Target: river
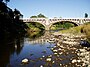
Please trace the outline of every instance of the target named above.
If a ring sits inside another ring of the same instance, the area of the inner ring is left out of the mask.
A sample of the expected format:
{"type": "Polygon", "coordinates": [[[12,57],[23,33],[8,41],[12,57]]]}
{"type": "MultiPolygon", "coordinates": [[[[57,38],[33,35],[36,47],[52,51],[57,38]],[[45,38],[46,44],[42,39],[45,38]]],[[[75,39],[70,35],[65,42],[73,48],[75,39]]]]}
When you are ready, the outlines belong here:
{"type": "MultiPolygon", "coordinates": [[[[14,39],[15,38],[9,37],[12,39],[4,39],[2,44],[1,42],[0,45],[0,67],[10,67],[8,66],[13,67],[18,67],[22,66],[21,63],[22,59],[27,58],[31,60],[35,60],[43,56],[47,56],[53,54],[51,50],[49,48],[53,47],[55,44],[54,42],[48,42],[49,39],[51,35],[50,35],[49,31],[45,33],[41,33],[41,35],[39,32],[39,35],[35,35],[31,36],[32,35],[23,37],[18,37],[14,39]]],[[[29,66],[32,67],[33,67],[33,61],[31,61],[29,66]]],[[[38,64],[36,63],[38,65],[40,65],[40,61],[38,64]]]]}
{"type": "Polygon", "coordinates": [[[41,32],[37,34],[34,33],[32,36],[31,32],[29,35],[22,37],[19,36],[15,37],[11,37],[7,39],[2,39],[2,42],[0,42],[0,67],[85,67],[85,66],[89,67],[90,55],[90,48],[80,46],[79,43],[79,42],[81,38],[82,37],[78,37],[74,36],[76,37],[64,36],[56,36],[52,35],[50,31],[44,31],[46,32],[41,32]],[[26,59],[29,61],[25,63],[24,63],[21,61],[26,59]],[[67,42],[68,41],[70,42],[67,42]]]}

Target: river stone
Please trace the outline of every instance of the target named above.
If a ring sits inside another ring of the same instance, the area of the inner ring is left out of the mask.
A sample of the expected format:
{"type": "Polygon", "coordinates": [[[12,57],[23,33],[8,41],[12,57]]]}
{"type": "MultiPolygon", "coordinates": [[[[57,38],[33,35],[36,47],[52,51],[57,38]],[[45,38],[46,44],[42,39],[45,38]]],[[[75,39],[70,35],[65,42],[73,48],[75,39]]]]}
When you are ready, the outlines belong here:
{"type": "Polygon", "coordinates": [[[45,60],[50,62],[51,60],[51,58],[48,58],[45,60]]]}
{"type": "Polygon", "coordinates": [[[22,60],[22,63],[26,64],[27,63],[30,61],[26,58],[22,60]]]}
{"type": "Polygon", "coordinates": [[[52,61],[52,63],[55,63],[55,61],[52,61]]]}
{"type": "Polygon", "coordinates": [[[77,62],[81,62],[81,60],[77,60],[77,62]]]}
{"type": "Polygon", "coordinates": [[[54,55],[57,55],[57,53],[54,53],[54,55]]]}
{"type": "Polygon", "coordinates": [[[47,56],[50,57],[52,57],[52,55],[47,56]]]}
{"type": "Polygon", "coordinates": [[[62,50],[60,47],[58,50],[62,50]]]}
{"type": "Polygon", "coordinates": [[[44,55],[41,57],[46,57],[44,55]]]}
{"type": "Polygon", "coordinates": [[[82,52],[85,52],[87,50],[83,49],[78,49],[82,52]]]}
{"type": "Polygon", "coordinates": [[[71,61],[73,62],[71,63],[74,63],[78,61],[75,59],[71,61]]]}
{"type": "Polygon", "coordinates": [[[53,52],[57,52],[59,50],[53,50],[53,52]]]}
{"type": "Polygon", "coordinates": [[[43,67],[43,65],[39,66],[42,67],[43,67]]]}
{"type": "Polygon", "coordinates": [[[52,51],[54,48],[51,48],[52,51]]]}
{"type": "Polygon", "coordinates": [[[58,44],[57,42],[57,46],[60,46],[59,42],[58,44]]]}

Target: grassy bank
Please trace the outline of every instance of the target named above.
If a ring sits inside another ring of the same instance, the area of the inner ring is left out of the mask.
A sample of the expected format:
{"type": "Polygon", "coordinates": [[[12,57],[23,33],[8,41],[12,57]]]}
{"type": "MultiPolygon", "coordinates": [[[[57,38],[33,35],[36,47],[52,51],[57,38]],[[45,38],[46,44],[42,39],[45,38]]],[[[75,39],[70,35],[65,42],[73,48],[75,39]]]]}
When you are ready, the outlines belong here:
{"type": "Polygon", "coordinates": [[[63,34],[71,34],[78,35],[82,34],[86,35],[87,38],[90,42],[90,22],[88,23],[87,23],[83,25],[78,26],[65,30],[59,31],[58,34],[60,33],[63,34]]]}
{"type": "Polygon", "coordinates": [[[87,39],[89,42],[90,44],[90,23],[85,25],[84,25],[81,30],[82,30],[82,34],[83,33],[86,35],[87,39]]]}
{"type": "Polygon", "coordinates": [[[78,26],[65,30],[60,31],[60,33],[66,33],[79,34],[84,34],[89,35],[90,31],[90,23],[87,24],[78,26]]]}
{"type": "Polygon", "coordinates": [[[71,28],[68,28],[70,29],[60,31],[60,33],[64,33],[77,34],[82,34],[81,31],[81,30],[83,26],[82,25],[80,26],[75,27],[71,28]]]}

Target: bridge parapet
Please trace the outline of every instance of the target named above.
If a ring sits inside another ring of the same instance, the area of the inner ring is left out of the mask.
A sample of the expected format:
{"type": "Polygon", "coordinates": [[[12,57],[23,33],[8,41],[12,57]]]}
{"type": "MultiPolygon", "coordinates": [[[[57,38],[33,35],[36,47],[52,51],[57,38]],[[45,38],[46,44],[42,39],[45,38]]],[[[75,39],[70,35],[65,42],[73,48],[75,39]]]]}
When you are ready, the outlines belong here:
{"type": "Polygon", "coordinates": [[[39,21],[45,21],[47,19],[43,18],[30,18],[26,19],[23,19],[23,22],[36,22],[34,21],[39,22],[37,21],[41,22],[39,21]]]}

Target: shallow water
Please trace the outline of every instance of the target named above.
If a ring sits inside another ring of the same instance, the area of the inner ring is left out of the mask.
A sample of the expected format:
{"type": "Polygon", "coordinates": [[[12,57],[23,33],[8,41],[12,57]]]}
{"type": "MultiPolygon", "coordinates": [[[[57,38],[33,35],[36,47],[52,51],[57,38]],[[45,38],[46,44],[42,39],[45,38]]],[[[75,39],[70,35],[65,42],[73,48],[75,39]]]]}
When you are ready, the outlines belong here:
{"type": "Polygon", "coordinates": [[[0,43],[1,47],[0,45],[0,54],[1,52],[0,57],[0,67],[22,67],[22,65],[21,61],[25,58],[26,58],[31,62],[27,65],[30,65],[27,67],[32,67],[33,65],[37,65],[42,63],[38,61],[39,62],[33,61],[43,56],[47,56],[53,54],[53,52],[49,49],[55,45],[55,43],[48,42],[48,38],[50,37],[45,37],[48,35],[46,34],[43,35],[40,36],[40,37],[33,39],[29,37],[26,37],[18,38],[14,40],[12,40],[12,42],[7,43],[3,42],[5,43],[0,43]]]}
{"type": "MultiPolygon", "coordinates": [[[[90,54],[90,49],[86,47],[85,48],[78,44],[66,44],[62,42],[66,41],[64,37],[62,36],[58,37],[60,36],[55,36],[50,33],[50,31],[46,31],[45,33],[40,35],[40,33],[37,35],[21,37],[18,36],[14,38],[15,37],[11,38],[13,37],[6,39],[4,39],[3,42],[0,42],[0,67],[79,67],[77,66],[82,67],[86,67],[88,64],[88,67],[89,67],[90,63],[89,65],[90,59],[89,60],[90,54]],[[25,58],[29,60],[29,62],[25,64],[22,63],[22,60],[25,59],[25,58]],[[47,61],[47,59],[52,59],[49,61],[47,61]],[[83,54],[83,56],[78,56],[82,54],[83,54]],[[85,58],[84,56],[85,54],[85,58]],[[60,45],[57,45],[58,44],[60,45]]],[[[73,38],[76,42],[79,42],[81,38],[77,37],[79,38],[73,38]]],[[[68,42],[73,42],[72,38],[71,37],[71,41],[68,42]]]]}

